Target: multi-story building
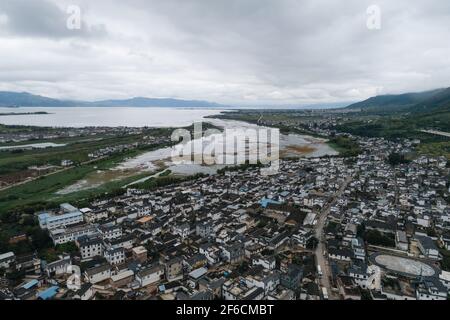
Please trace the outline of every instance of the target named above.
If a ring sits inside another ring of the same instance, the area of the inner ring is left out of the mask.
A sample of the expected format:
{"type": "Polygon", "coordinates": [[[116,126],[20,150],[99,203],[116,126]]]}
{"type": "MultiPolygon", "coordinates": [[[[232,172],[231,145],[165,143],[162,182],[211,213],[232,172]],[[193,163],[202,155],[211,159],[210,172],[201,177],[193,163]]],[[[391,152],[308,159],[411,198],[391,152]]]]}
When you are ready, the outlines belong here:
{"type": "Polygon", "coordinates": [[[13,252],[9,252],[0,255],[0,267],[5,269],[10,267],[15,261],[16,258],[14,253],[13,252]]]}
{"type": "Polygon", "coordinates": [[[418,283],[416,288],[416,292],[417,300],[447,300],[447,288],[436,278],[429,278],[431,279],[424,280],[418,283]]]}
{"type": "Polygon", "coordinates": [[[158,264],[143,269],[136,274],[136,279],[142,288],[143,287],[144,287],[158,282],[162,280],[164,275],[164,267],[158,264]]]}
{"type": "Polygon", "coordinates": [[[109,224],[105,224],[107,225],[102,225],[98,227],[98,231],[103,240],[109,239],[110,240],[114,239],[119,238],[122,236],[122,230],[121,226],[117,225],[109,224]]]}
{"type": "Polygon", "coordinates": [[[415,237],[417,241],[418,245],[419,248],[422,254],[428,258],[434,259],[438,259],[439,257],[439,251],[433,241],[430,237],[417,235],[415,237]]]}
{"type": "Polygon", "coordinates": [[[80,223],[84,221],[83,215],[84,214],[77,209],[69,204],[60,204],[60,213],[58,214],[46,212],[42,213],[38,215],[38,219],[41,229],[46,229],[50,230],[67,226],[80,223]]]}
{"type": "Polygon", "coordinates": [[[116,265],[121,264],[125,262],[125,249],[121,247],[117,248],[113,248],[109,249],[104,252],[104,256],[108,262],[112,265],[116,265]]]}
{"type": "Polygon", "coordinates": [[[79,238],[76,240],[78,246],[83,260],[89,260],[97,256],[102,256],[103,254],[103,243],[101,239],[97,236],[93,236],[91,237],[87,236],[83,236],[79,238]]]}
{"type": "Polygon", "coordinates": [[[166,277],[169,282],[172,281],[178,280],[182,278],[183,278],[182,259],[179,257],[175,257],[165,263],[165,271],[166,277]]]}
{"type": "Polygon", "coordinates": [[[84,276],[86,281],[92,284],[95,284],[100,282],[111,278],[111,267],[112,266],[107,263],[100,265],[89,269],[84,272],[84,276]]]}
{"type": "Polygon", "coordinates": [[[86,225],[82,224],[84,225],[80,225],[67,228],[56,229],[50,230],[50,235],[55,245],[75,241],[83,236],[91,236],[95,234],[97,230],[95,225],[86,225]]]}
{"type": "Polygon", "coordinates": [[[47,274],[50,277],[64,274],[67,272],[68,268],[71,264],[71,260],[70,256],[66,255],[68,256],[61,256],[59,260],[53,262],[46,265],[45,264],[44,270],[47,274]]]}

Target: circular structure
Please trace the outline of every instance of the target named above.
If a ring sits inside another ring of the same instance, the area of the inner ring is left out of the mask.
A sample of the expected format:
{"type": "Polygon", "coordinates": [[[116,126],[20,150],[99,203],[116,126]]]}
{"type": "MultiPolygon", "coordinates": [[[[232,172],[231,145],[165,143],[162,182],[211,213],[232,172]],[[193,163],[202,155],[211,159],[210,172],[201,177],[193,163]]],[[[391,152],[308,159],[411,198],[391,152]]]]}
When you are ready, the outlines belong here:
{"type": "Polygon", "coordinates": [[[378,266],[391,272],[397,273],[403,275],[413,277],[431,277],[435,276],[438,272],[437,268],[427,263],[409,258],[391,255],[380,253],[375,253],[370,257],[370,261],[374,264],[378,266]]]}

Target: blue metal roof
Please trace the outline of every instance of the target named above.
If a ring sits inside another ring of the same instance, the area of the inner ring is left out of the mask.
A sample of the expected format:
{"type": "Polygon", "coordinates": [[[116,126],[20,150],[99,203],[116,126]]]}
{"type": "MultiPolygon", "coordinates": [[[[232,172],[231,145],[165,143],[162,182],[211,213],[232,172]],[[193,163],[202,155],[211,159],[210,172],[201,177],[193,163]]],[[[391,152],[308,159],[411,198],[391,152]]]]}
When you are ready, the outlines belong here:
{"type": "Polygon", "coordinates": [[[38,219],[41,221],[46,221],[50,216],[50,214],[46,212],[45,212],[43,213],[42,213],[38,215],[38,219]]]}
{"type": "Polygon", "coordinates": [[[66,213],[61,215],[51,216],[47,218],[47,222],[49,223],[49,222],[61,219],[66,219],[82,215],[83,214],[79,211],[73,211],[75,212],[66,213]]]}
{"type": "Polygon", "coordinates": [[[22,286],[23,288],[28,290],[29,289],[35,286],[39,283],[38,280],[33,280],[27,283],[22,286]]]}
{"type": "Polygon", "coordinates": [[[273,200],[265,198],[264,198],[259,202],[263,208],[265,208],[270,204],[280,204],[282,203],[274,200],[273,200]]]}
{"type": "Polygon", "coordinates": [[[59,287],[57,286],[53,286],[42,292],[38,295],[38,299],[39,298],[43,300],[47,300],[52,298],[58,293],[59,287]]]}

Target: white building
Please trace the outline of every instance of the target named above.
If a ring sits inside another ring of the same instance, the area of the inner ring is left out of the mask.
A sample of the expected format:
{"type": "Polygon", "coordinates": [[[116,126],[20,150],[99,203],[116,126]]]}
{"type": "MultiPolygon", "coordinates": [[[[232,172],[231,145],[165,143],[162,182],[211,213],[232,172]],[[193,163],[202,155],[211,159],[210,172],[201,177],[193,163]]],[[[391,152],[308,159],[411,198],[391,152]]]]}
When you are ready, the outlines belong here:
{"type": "Polygon", "coordinates": [[[447,300],[447,292],[448,292],[447,288],[443,286],[441,282],[437,279],[431,278],[433,279],[424,280],[417,285],[416,292],[417,300],[447,300]]]}
{"type": "Polygon", "coordinates": [[[122,236],[122,230],[121,226],[109,224],[105,225],[103,225],[99,226],[98,230],[103,240],[109,239],[110,240],[114,239],[119,238],[122,236]]]}
{"type": "Polygon", "coordinates": [[[141,287],[144,287],[158,282],[162,280],[164,276],[164,267],[158,264],[150,267],[148,267],[140,271],[136,274],[136,279],[139,283],[141,287]]]}
{"type": "Polygon", "coordinates": [[[97,256],[102,256],[103,254],[103,245],[102,240],[98,237],[92,237],[84,236],[80,238],[78,238],[77,243],[78,246],[83,260],[88,260],[93,258],[97,256]]]}
{"type": "Polygon", "coordinates": [[[174,234],[176,234],[178,235],[183,239],[189,236],[190,232],[191,232],[189,223],[188,225],[187,223],[180,225],[179,226],[175,226],[173,230],[174,234]]]}
{"type": "Polygon", "coordinates": [[[253,257],[252,262],[253,265],[260,265],[264,267],[264,269],[270,270],[274,270],[276,266],[276,261],[275,257],[269,257],[255,256],[257,257],[253,257]]]}
{"type": "Polygon", "coordinates": [[[13,252],[9,252],[0,255],[0,267],[3,268],[7,269],[8,268],[15,262],[15,255],[13,252]]]}
{"type": "Polygon", "coordinates": [[[46,229],[50,230],[67,226],[80,223],[84,221],[83,213],[76,208],[68,204],[61,204],[60,206],[61,214],[57,214],[45,212],[38,215],[38,219],[41,229],[46,229]]]}
{"type": "Polygon", "coordinates": [[[293,233],[292,239],[293,243],[297,244],[298,245],[303,248],[306,248],[309,241],[313,236],[311,229],[301,228],[294,234],[293,233]]]}
{"type": "Polygon", "coordinates": [[[406,233],[403,231],[397,231],[396,234],[395,240],[397,249],[404,251],[408,251],[408,241],[406,233]]]}
{"type": "Polygon", "coordinates": [[[105,264],[86,270],[84,274],[85,280],[90,283],[95,284],[100,282],[111,278],[111,266],[108,264],[105,264]]]}
{"type": "Polygon", "coordinates": [[[445,271],[441,271],[441,274],[439,275],[439,279],[444,286],[450,291],[450,272],[445,271]]]}
{"type": "Polygon", "coordinates": [[[415,237],[417,241],[418,245],[419,248],[422,254],[427,257],[433,259],[438,259],[439,257],[439,251],[433,241],[430,237],[417,235],[415,237]]]}
{"type": "Polygon", "coordinates": [[[63,244],[68,242],[72,242],[83,236],[93,236],[96,232],[96,227],[92,225],[82,225],[66,228],[62,228],[50,230],[50,235],[55,245],[59,244],[63,244]]]}
{"type": "Polygon", "coordinates": [[[106,210],[96,210],[94,211],[88,208],[84,208],[86,209],[80,209],[80,210],[84,215],[85,221],[91,223],[95,223],[108,218],[109,214],[110,213],[106,210]]]}
{"type": "Polygon", "coordinates": [[[45,266],[44,270],[50,278],[51,277],[61,275],[67,273],[68,268],[71,264],[71,260],[70,256],[63,256],[65,257],[61,257],[61,259],[48,264],[45,266]]]}
{"type": "Polygon", "coordinates": [[[108,262],[112,265],[116,265],[121,264],[125,262],[125,252],[124,248],[120,247],[121,248],[115,248],[109,249],[105,251],[104,256],[108,262]]]}

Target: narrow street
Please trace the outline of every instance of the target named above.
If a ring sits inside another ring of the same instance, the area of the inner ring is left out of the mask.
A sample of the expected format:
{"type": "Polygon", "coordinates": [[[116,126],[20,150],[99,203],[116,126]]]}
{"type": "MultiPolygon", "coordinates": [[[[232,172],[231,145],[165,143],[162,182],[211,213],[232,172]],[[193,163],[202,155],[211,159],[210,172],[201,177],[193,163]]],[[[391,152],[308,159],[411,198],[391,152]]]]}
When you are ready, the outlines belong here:
{"type": "Polygon", "coordinates": [[[321,286],[326,288],[330,300],[338,299],[334,293],[331,289],[331,285],[330,280],[331,272],[327,257],[324,254],[325,248],[325,240],[323,231],[328,215],[330,212],[331,208],[342,195],[348,185],[352,181],[352,177],[347,177],[341,187],[331,200],[322,210],[318,218],[315,228],[315,236],[319,241],[317,247],[315,251],[316,261],[317,265],[319,265],[322,271],[323,275],[320,277],[319,282],[321,286]]]}

